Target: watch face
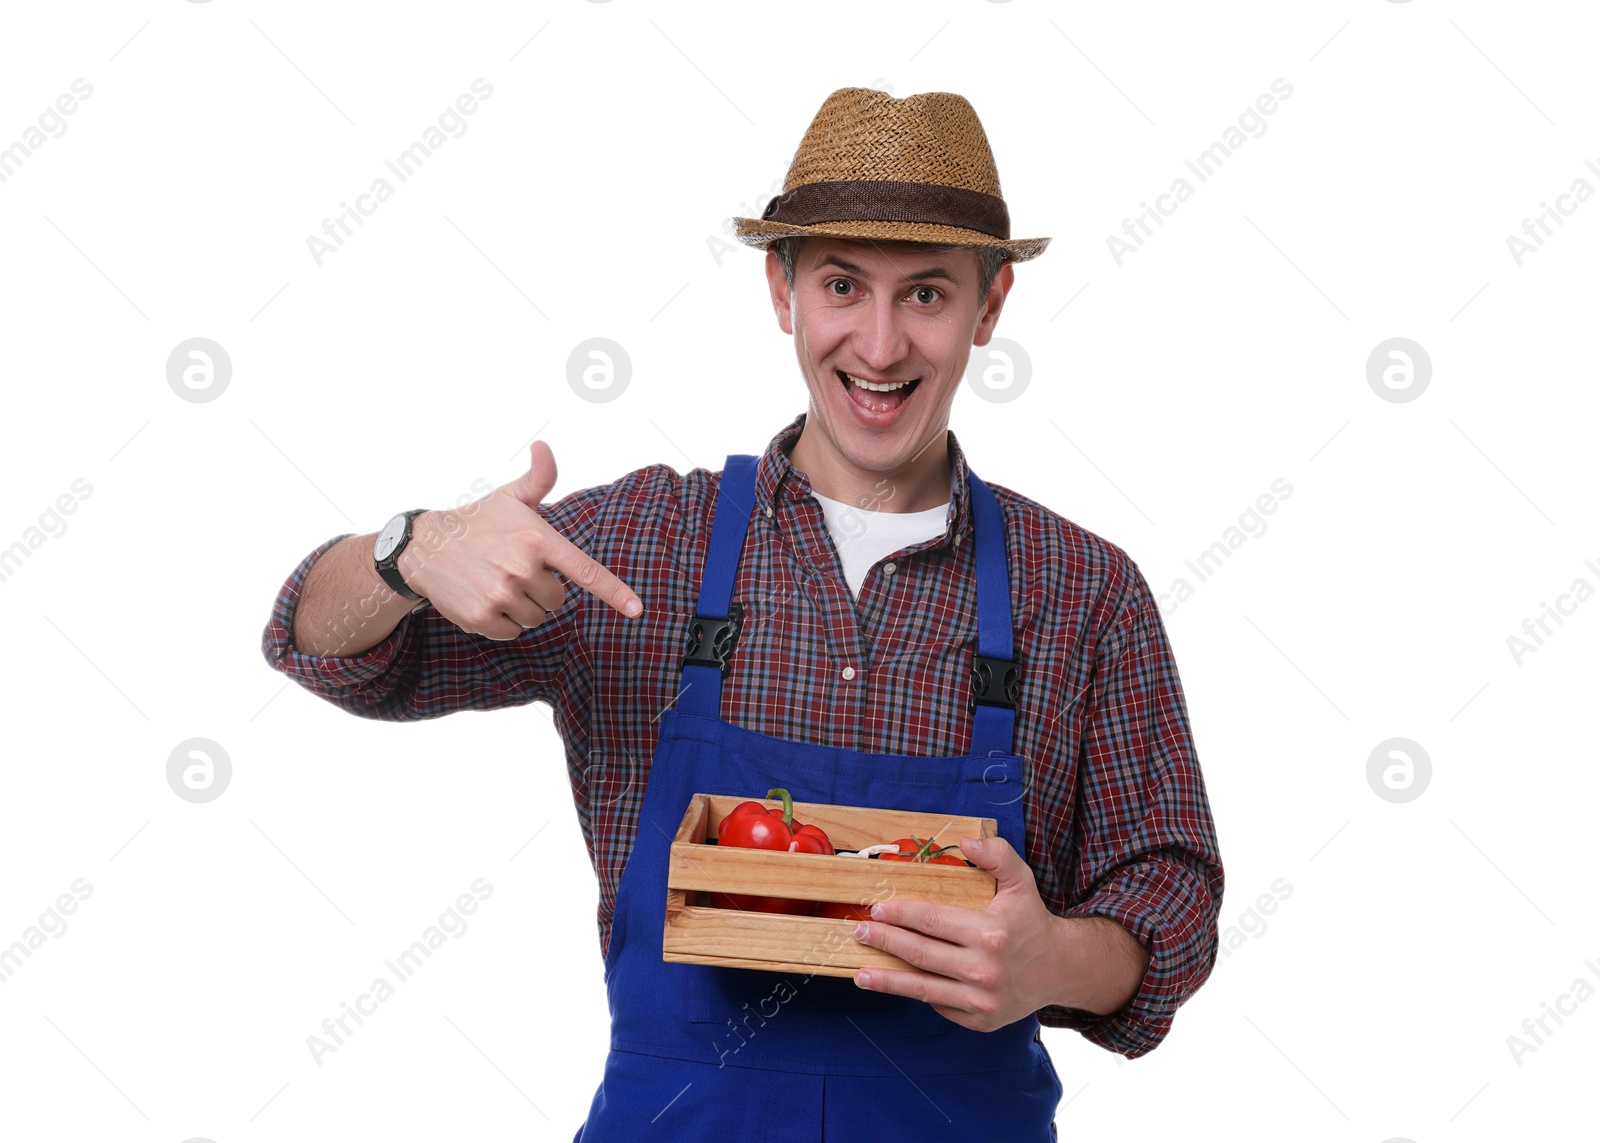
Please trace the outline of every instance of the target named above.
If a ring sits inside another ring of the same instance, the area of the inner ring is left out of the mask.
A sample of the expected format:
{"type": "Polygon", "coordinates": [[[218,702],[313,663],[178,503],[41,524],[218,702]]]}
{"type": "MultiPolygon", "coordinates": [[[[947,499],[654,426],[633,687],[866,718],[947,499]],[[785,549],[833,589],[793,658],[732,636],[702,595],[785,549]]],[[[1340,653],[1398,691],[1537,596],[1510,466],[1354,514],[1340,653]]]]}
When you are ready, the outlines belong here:
{"type": "Polygon", "coordinates": [[[391,519],[379,534],[374,546],[374,558],[379,561],[387,560],[393,553],[399,544],[407,522],[403,513],[391,519]]]}

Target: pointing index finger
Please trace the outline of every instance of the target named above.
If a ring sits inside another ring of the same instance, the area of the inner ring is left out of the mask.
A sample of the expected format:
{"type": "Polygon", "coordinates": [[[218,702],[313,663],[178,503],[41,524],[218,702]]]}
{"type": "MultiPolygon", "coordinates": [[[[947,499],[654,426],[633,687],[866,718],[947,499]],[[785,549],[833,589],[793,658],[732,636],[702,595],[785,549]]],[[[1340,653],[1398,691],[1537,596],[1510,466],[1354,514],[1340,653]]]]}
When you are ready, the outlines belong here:
{"type": "Polygon", "coordinates": [[[549,537],[553,546],[546,558],[548,566],[560,572],[574,583],[625,615],[636,616],[642,612],[642,604],[635,593],[619,578],[577,546],[552,528],[549,537]]]}

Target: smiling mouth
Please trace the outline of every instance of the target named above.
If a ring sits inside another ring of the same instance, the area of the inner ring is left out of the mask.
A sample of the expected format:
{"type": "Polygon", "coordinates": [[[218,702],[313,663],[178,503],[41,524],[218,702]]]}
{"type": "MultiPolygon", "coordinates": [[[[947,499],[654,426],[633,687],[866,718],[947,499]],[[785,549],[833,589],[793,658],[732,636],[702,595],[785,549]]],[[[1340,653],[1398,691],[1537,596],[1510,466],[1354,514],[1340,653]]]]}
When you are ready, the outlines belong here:
{"type": "Polygon", "coordinates": [[[848,398],[874,413],[885,413],[893,410],[905,403],[920,384],[920,378],[903,381],[875,382],[836,370],[836,375],[846,390],[848,398]]]}

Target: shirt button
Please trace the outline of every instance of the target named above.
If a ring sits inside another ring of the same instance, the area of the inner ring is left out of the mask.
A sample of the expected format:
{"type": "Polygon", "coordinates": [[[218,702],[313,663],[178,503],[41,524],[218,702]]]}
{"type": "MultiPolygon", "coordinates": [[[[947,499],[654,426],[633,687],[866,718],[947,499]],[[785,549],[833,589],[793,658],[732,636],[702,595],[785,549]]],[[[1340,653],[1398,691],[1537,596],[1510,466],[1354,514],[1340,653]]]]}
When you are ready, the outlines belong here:
{"type": "Polygon", "coordinates": [[[842,671],[840,676],[847,681],[852,680],[855,676],[855,668],[847,666],[842,671]]]}
{"type": "Polygon", "coordinates": [[[889,562],[883,566],[883,573],[886,575],[893,575],[896,570],[896,564],[893,562],[889,562]]]}
{"type": "Polygon", "coordinates": [[[773,509],[769,504],[765,509],[765,515],[769,518],[773,516],[773,509]]]}

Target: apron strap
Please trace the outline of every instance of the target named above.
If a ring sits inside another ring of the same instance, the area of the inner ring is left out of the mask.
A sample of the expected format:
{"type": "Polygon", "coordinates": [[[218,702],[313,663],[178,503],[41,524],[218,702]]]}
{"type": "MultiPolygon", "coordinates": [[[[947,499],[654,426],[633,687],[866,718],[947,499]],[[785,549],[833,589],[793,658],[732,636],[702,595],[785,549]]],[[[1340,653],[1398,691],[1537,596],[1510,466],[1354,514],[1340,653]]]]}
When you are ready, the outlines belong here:
{"type": "MultiPolygon", "coordinates": [[[[721,479],[695,615],[690,632],[690,649],[682,658],[679,710],[720,720],[721,685],[743,613],[731,603],[733,585],[755,501],[756,455],[734,454],[727,457],[721,479]]],[[[1003,518],[992,492],[969,467],[968,478],[974,522],[979,637],[971,673],[973,721],[972,755],[1010,754],[1012,748],[1016,704],[1020,687],[1020,667],[1014,662],[1009,573],[1003,518]]]]}
{"type": "Polygon", "coordinates": [[[973,723],[971,753],[975,755],[1010,754],[1012,749],[1016,704],[1020,690],[1020,668],[1013,660],[1013,636],[1009,571],[1002,514],[991,490],[968,466],[968,482],[974,526],[979,636],[972,667],[973,723]]]}
{"type": "Polygon", "coordinates": [[[721,684],[743,612],[730,614],[730,602],[736,572],[754,505],[757,456],[735,453],[726,457],[719,488],[695,617],[691,623],[689,652],[682,659],[682,689],[676,704],[680,710],[720,720],[721,684]]]}

